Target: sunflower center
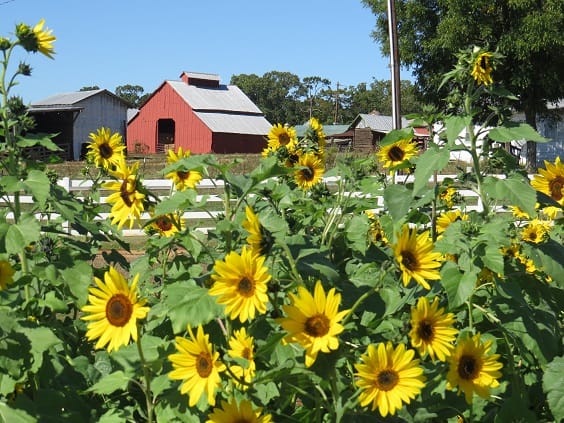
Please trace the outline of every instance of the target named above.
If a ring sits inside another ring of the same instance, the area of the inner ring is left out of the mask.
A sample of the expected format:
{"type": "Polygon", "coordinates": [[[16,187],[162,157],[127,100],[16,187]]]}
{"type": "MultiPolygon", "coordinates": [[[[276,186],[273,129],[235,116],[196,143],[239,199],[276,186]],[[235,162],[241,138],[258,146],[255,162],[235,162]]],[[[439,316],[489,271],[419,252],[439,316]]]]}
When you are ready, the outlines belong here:
{"type": "Polygon", "coordinates": [[[323,314],[318,314],[308,318],[305,322],[304,327],[304,331],[309,335],[315,337],[321,337],[325,335],[329,332],[330,322],[328,318],[323,314]]]}
{"type": "Polygon", "coordinates": [[[378,389],[384,391],[389,391],[395,387],[399,381],[399,377],[397,372],[391,369],[386,369],[378,373],[376,381],[378,389]]]}
{"type": "Polygon", "coordinates": [[[242,357],[248,360],[252,359],[251,358],[251,350],[247,347],[245,348],[244,348],[241,355],[242,355],[242,357]]]}
{"type": "Polygon", "coordinates": [[[302,170],[302,176],[304,180],[308,181],[312,181],[314,178],[314,174],[313,170],[309,167],[306,167],[306,168],[302,170]]]}
{"type": "Polygon", "coordinates": [[[427,320],[422,320],[419,324],[417,329],[417,333],[418,335],[423,341],[428,342],[432,340],[434,335],[434,330],[432,322],[431,322],[427,320]]]}
{"type": "Polygon", "coordinates": [[[401,254],[402,261],[401,262],[408,270],[412,271],[416,270],[417,266],[417,260],[413,253],[410,251],[402,251],[401,254]]]}
{"type": "Polygon", "coordinates": [[[210,354],[203,352],[201,352],[196,359],[196,369],[199,376],[203,378],[207,378],[211,373],[213,368],[213,365],[210,354]]]}
{"type": "Polygon", "coordinates": [[[470,355],[462,355],[459,361],[458,368],[458,373],[461,378],[467,380],[472,380],[477,377],[480,370],[480,366],[475,357],[470,355]]]}
{"type": "Polygon", "coordinates": [[[157,218],[156,224],[159,229],[164,232],[166,232],[172,229],[172,225],[173,227],[171,220],[165,217],[163,217],[158,219],[157,218]]]}
{"type": "Polygon", "coordinates": [[[243,296],[247,297],[251,297],[254,293],[255,287],[253,281],[246,277],[243,277],[239,282],[237,287],[237,291],[243,296]]]}
{"type": "Polygon", "coordinates": [[[188,179],[190,175],[190,171],[176,171],[177,175],[180,180],[184,180],[188,179]]]}
{"type": "Polygon", "coordinates": [[[234,423],[252,423],[253,419],[252,421],[244,417],[239,417],[241,418],[237,418],[231,421],[234,423]]]}
{"type": "Polygon", "coordinates": [[[405,157],[405,153],[402,148],[401,148],[397,146],[393,146],[388,152],[388,156],[392,161],[397,162],[403,161],[404,157],[405,157]]]}
{"type": "Polygon", "coordinates": [[[104,144],[99,145],[99,152],[101,157],[105,159],[108,159],[112,157],[113,151],[112,147],[107,143],[102,143],[104,144]]]}
{"type": "Polygon", "coordinates": [[[560,201],[563,197],[562,190],[563,192],[564,186],[564,177],[560,176],[556,176],[553,180],[549,182],[549,188],[551,193],[551,197],[556,201],[560,201]]]}
{"type": "Polygon", "coordinates": [[[290,137],[285,133],[281,133],[279,137],[279,143],[282,145],[286,145],[289,143],[290,139],[290,137]]]}
{"type": "Polygon", "coordinates": [[[118,293],[112,296],[108,301],[106,305],[106,317],[110,324],[114,326],[122,327],[128,323],[131,317],[133,309],[133,306],[130,300],[126,295],[118,293]]]}
{"type": "Polygon", "coordinates": [[[125,179],[122,183],[120,189],[120,196],[127,207],[131,207],[133,204],[133,202],[130,196],[135,193],[135,184],[131,184],[129,180],[125,179]]]}

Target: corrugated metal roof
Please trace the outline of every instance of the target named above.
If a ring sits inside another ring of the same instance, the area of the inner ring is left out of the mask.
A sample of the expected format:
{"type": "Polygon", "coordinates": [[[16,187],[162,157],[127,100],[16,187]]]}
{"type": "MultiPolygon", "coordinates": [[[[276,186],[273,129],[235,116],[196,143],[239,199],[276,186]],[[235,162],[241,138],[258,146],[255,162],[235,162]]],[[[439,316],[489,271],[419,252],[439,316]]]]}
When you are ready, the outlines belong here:
{"type": "Polygon", "coordinates": [[[89,97],[99,93],[106,90],[102,89],[97,90],[81,91],[75,92],[65,93],[54,95],[39,101],[35,102],[31,104],[32,107],[43,106],[66,105],[71,105],[81,101],[89,97]]]}
{"type": "MultiPolygon", "coordinates": [[[[336,134],[340,134],[347,131],[350,125],[323,125],[323,131],[325,135],[329,137],[336,134]]],[[[303,137],[305,134],[305,132],[309,126],[309,123],[305,123],[307,124],[293,126],[298,137],[303,137]]]]}
{"type": "Polygon", "coordinates": [[[196,111],[195,113],[212,132],[258,135],[267,135],[272,126],[263,116],[225,113],[221,112],[208,112],[196,111]]]}
{"type": "Polygon", "coordinates": [[[183,71],[181,75],[181,76],[185,74],[186,76],[199,79],[204,79],[209,80],[220,81],[220,76],[216,74],[205,73],[188,71],[183,71]]]}
{"type": "Polygon", "coordinates": [[[236,86],[230,85],[220,85],[216,88],[212,87],[201,87],[187,84],[182,81],[166,81],[194,110],[206,110],[236,112],[262,114],[261,110],[236,86]]]}
{"type": "MultiPolygon", "coordinates": [[[[386,133],[391,131],[393,128],[393,117],[391,116],[380,115],[370,114],[359,114],[351,126],[355,128],[369,128],[375,131],[386,133]]],[[[409,122],[408,120],[402,117],[402,127],[407,127],[409,122]]]]}

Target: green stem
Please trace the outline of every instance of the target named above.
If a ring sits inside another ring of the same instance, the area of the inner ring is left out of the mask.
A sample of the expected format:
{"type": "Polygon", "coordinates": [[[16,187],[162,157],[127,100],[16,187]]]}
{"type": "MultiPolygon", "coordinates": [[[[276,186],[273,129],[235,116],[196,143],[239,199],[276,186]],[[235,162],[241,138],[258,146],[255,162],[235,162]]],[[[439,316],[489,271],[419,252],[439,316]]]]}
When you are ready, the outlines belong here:
{"type": "Polygon", "coordinates": [[[144,392],[146,401],[147,415],[147,423],[153,423],[153,403],[151,393],[151,377],[146,360],[145,359],[142,347],[141,342],[140,328],[138,326],[138,330],[139,336],[137,342],[136,342],[145,381],[144,392]]]}
{"type": "Polygon", "coordinates": [[[295,281],[303,285],[305,283],[304,282],[297,268],[297,266],[296,261],[295,261],[287,244],[283,242],[279,244],[282,248],[287,258],[288,264],[290,265],[290,269],[293,277],[294,277],[295,281]]]}

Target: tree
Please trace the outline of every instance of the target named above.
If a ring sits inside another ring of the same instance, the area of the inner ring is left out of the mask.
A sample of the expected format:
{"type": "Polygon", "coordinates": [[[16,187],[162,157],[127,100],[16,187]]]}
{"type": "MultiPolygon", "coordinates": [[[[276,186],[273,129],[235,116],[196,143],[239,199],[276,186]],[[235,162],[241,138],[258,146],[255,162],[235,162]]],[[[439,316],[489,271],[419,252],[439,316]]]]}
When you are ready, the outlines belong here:
{"type": "MultiPolygon", "coordinates": [[[[536,117],[547,112],[547,104],[556,102],[564,96],[564,2],[559,0],[477,0],[470,2],[463,0],[396,0],[396,11],[398,26],[398,40],[401,64],[411,67],[426,101],[438,105],[446,93],[438,89],[443,74],[451,69],[455,63],[455,53],[474,45],[496,50],[506,58],[496,70],[493,78],[515,94],[519,99],[515,106],[518,111],[524,112],[527,123],[536,128],[536,117]]],[[[377,19],[376,27],[372,37],[381,44],[383,53],[389,54],[386,0],[361,0],[371,8],[377,19]]],[[[536,144],[528,142],[528,163],[531,168],[536,167],[536,144]]]]}
{"type": "Polygon", "coordinates": [[[81,90],[78,91],[86,91],[99,90],[100,88],[99,86],[95,85],[93,86],[85,86],[79,89],[81,90]]]}
{"type": "Polygon", "coordinates": [[[115,92],[116,95],[132,105],[134,108],[139,108],[150,95],[149,93],[144,93],[144,88],[138,85],[133,85],[127,84],[120,86],[116,87],[115,92]]]}

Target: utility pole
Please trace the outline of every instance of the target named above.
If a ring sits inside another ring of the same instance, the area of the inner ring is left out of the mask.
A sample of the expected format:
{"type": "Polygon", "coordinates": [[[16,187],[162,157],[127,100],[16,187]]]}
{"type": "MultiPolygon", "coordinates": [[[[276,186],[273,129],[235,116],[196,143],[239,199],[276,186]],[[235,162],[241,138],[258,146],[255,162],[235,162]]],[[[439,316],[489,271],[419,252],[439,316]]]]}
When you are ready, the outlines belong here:
{"type": "Polygon", "coordinates": [[[395,0],[388,0],[387,3],[388,23],[390,47],[391,89],[392,87],[392,111],[393,129],[401,129],[401,116],[400,112],[401,108],[400,89],[400,70],[399,55],[397,37],[397,28],[395,8],[395,0]]]}
{"type": "Polygon", "coordinates": [[[337,82],[336,89],[335,108],[334,119],[333,124],[337,124],[338,120],[339,102],[340,97],[339,90],[339,82],[337,82]]]}

